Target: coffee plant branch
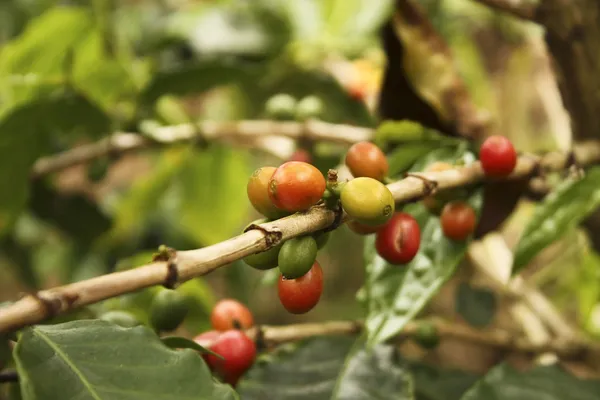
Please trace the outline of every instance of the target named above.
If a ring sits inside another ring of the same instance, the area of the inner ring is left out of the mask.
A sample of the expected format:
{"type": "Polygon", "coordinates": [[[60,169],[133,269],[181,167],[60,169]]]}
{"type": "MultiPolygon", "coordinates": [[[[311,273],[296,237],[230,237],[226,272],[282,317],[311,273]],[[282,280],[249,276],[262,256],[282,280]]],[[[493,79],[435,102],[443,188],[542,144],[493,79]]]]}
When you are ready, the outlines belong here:
{"type": "MultiPolygon", "coordinates": [[[[256,145],[256,139],[281,136],[293,139],[323,140],[336,143],[351,144],[370,139],[374,133],[373,129],[344,125],[337,125],[315,120],[307,121],[303,123],[293,122],[280,122],[265,120],[248,120],[231,122],[204,121],[197,124],[186,124],[153,128],[145,135],[130,133],[115,133],[96,142],[79,146],[61,153],[39,159],[34,165],[31,172],[33,178],[41,177],[70,167],[89,162],[102,157],[122,154],[151,147],[155,145],[166,145],[183,142],[191,142],[199,139],[209,141],[215,140],[226,141],[233,141],[238,144],[256,145]]],[[[265,149],[269,146],[261,146],[265,149]]]]}
{"type": "MultiPolygon", "coordinates": [[[[251,230],[225,241],[200,249],[169,252],[168,259],[158,260],[131,270],[117,272],[26,295],[12,304],[0,309],[0,332],[8,332],[38,322],[80,307],[156,285],[170,286],[208,273],[242,258],[268,249],[285,240],[332,227],[335,221],[343,223],[346,217],[318,204],[306,212],[299,213],[267,223],[253,226],[251,230]]],[[[466,166],[440,172],[413,174],[388,185],[397,203],[402,204],[418,200],[431,194],[433,190],[441,190],[481,183],[484,178],[484,173],[478,161],[466,166]]],[[[573,152],[568,154],[552,152],[542,156],[526,155],[520,156],[513,173],[506,179],[525,178],[553,170],[559,171],[571,166],[575,159],[578,165],[587,165],[600,162],[600,142],[590,142],[574,147],[573,152]]],[[[326,126],[318,123],[319,127],[326,126]]]]}
{"type": "MultiPolygon", "coordinates": [[[[590,342],[581,342],[577,343],[554,339],[543,343],[535,343],[506,330],[496,329],[477,329],[458,322],[447,321],[437,318],[433,318],[425,320],[411,320],[393,340],[397,341],[417,336],[423,323],[431,324],[441,339],[454,339],[496,348],[503,350],[532,354],[538,354],[549,352],[556,354],[563,359],[573,359],[581,357],[583,352],[587,356],[600,356],[600,348],[597,344],[590,342]]],[[[254,327],[247,331],[251,338],[261,341],[268,346],[305,339],[310,337],[330,335],[350,335],[359,334],[363,328],[362,321],[328,321],[320,323],[306,323],[281,326],[269,326],[263,325],[254,327]]]]}
{"type": "Polygon", "coordinates": [[[537,22],[538,18],[537,14],[538,10],[537,4],[528,0],[474,0],[477,2],[498,11],[504,12],[518,18],[535,22],[537,22]]]}

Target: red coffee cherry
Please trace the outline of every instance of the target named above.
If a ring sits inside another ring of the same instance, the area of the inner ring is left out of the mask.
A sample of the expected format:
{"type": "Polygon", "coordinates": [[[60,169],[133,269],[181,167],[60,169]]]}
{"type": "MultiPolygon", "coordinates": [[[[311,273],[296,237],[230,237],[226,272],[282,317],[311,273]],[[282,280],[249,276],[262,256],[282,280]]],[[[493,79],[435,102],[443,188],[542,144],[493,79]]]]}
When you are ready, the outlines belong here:
{"type": "Polygon", "coordinates": [[[277,219],[287,215],[283,210],[279,210],[270,200],[268,192],[268,187],[269,181],[276,169],[277,168],[267,166],[257,169],[251,176],[247,185],[247,196],[253,206],[258,212],[267,217],[273,219],[277,219]]]}
{"type": "Polygon", "coordinates": [[[257,351],[255,343],[242,331],[236,330],[230,330],[220,334],[210,347],[213,352],[225,358],[221,359],[211,354],[204,354],[203,357],[210,369],[223,379],[225,383],[235,386],[241,377],[253,364],[255,360],[257,351]]]}
{"type": "Polygon", "coordinates": [[[306,313],[315,307],[319,301],[323,290],[323,275],[322,268],[316,260],[309,272],[297,279],[286,279],[281,275],[278,283],[278,292],[281,303],[287,311],[293,314],[302,314],[306,313]]]}
{"type": "Polygon", "coordinates": [[[348,151],[345,158],[345,162],[353,176],[356,178],[361,177],[367,177],[381,181],[388,174],[389,168],[387,157],[381,150],[381,149],[371,142],[360,142],[353,145],[348,151]]]}
{"type": "Polygon", "coordinates": [[[459,241],[463,241],[474,232],[476,225],[476,214],[473,208],[467,203],[459,201],[455,201],[447,204],[443,209],[440,218],[442,229],[445,236],[452,240],[459,241]]]}
{"type": "Polygon", "coordinates": [[[297,149],[290,157],[288,161],[293,161],[302,162],[310,164],[313,162],[311,154],[306,150],[304,149],[297,149]]]}
{"type": "Polygon", "coordinates": [[[483,169],[486,175],[492,177],[504,177],[510,175],[516,166],[517,160],[517,155],[513,145],[509,139],[503,136],[494,135],[487,138],[480,147],[480,151],[479,158],[483,169]]]}
{"type": "Polygon", "coordinates": [[[254,324],[253,316],[250,310],[243,304],[233,299],[223,299],[216,304],[213,309],[210,317],[213,328],[218,331],[225,331],[233,329],[250,329],[254,324]]]}
{"type": "Polygon", "coordinates": [[[290,212],[302,211],[306,210],[318,202],[322,197],[326,188],[326,182],[324,177],[318,169],[310,164],[302,162],[291,161],[283,164],[276,169],[269,182],[268,193],[273,204],[278,208],[290,212]]]}
{"type": "Polygon", "coordinates": [[[414,258],[418,251],[420,246],[420,229],[417,221],[410,215],[406,213],[400,212],[395,214],[387,224],[377,232],[376,241],[376,249],[379,255],[391,264],[399,265],[408,263],[414,258]]]}

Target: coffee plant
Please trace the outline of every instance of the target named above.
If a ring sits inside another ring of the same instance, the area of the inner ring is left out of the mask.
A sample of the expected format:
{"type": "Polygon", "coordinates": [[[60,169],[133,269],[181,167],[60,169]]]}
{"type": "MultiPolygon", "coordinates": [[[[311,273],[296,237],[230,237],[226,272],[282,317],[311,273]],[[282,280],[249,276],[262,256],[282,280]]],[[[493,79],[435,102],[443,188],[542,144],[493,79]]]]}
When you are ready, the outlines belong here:
{"type": "Polygon", "coordinates": [[[285,0],[225,1],[5,0],[0,5],[0,375],[0,400],[275,399],[525,400],[600,399],[600,229],[597,212],[600,205],[600,4],[595,0],[560,1],[458,0],[285,0]]]}

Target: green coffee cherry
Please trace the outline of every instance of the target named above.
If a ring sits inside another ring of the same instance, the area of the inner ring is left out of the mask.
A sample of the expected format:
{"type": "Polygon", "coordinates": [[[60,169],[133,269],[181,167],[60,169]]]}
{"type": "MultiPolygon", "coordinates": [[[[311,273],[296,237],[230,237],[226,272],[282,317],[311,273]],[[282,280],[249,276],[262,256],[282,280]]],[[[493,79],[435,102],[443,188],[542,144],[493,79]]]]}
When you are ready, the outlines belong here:
{"type": "Polygon", "coordinates": [[[419,326],[414,339],[420,346],[426,349],[431,349],[436,347],[439,343],[439,336],[436,328],[432,323],[428,322],[422,322],[419,326]]]}
{"type": "Polygon", "coordinates": [[[316,241],[312,236],[304,236],[302,237],[294,238],[287,241],[283,244],[278,257],[278,264],[281,274],[288,279],[295,279],[304,275],[310,270],[316,259],[318,248],[316,241]]]}
{"type": "Polygon", "coordinates": [[[296,108],[297,103],[295,98],[290,95],[286,94],[277,94],[268,100],[265,105],[265,111],[268,116],[274,119],[283,120],[290,120],[294,119],[296,108]]]}
{"type": "Polygon", "coordinates": [[[323,248],[327,243],[330,237],[330,232],[321,232],[313,236],[314,237],[317,244],[317,247],[319,250],[323,248]]]}
{"type": "Polygon", "coordinates": [[[321,99],[316,96],[312,95],[305,97],[299,101],[296,107],[296,120],[300,121],[304,121],[310,119],[315,119],[321,117],[324,109],[324,105],[321,99]]]}
{"type": "Polygon", "coordinates": [[[122,327],[134,327],[140,325],[141,323],[134,315],[128,312],[119,310],[115,310],[113,311],[109,311],[100,316],[100,319],[113,323],[122,327]]]}
{"type": "Polygon", "coordinates": [[[279,255],[282,245],[278,245],[268,250],[255,254],[243,258],[243,261],[250,266],[256,269],[261,270],[268,270],[274,268],[278,266],[278,259],[279,255]]]}
{"type": "Polygon", "coordinates": [[[153,328],[158,331],[171,331],[176,329],[183,321],[187,315],[189,306],[186,297],[177,291],[168,289],[163,289],[154,296],[150,308],[150,323],[153,328]]]}

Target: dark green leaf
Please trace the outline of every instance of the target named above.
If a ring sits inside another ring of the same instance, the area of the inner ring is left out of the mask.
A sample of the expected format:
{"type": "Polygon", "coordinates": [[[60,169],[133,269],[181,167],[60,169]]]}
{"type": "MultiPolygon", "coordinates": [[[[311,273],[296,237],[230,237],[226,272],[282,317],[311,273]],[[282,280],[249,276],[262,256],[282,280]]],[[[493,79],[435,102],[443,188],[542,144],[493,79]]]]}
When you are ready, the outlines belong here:
{"type": "Polygon", "coordinates": [[[90,246],[94,240],[110,229],[111,221],[98,207],[96,203],[92,202],[89,198],[80,194],[66,194],[57,192],[49,183],[40,180],[33,184],[30,201],[30,206],[35,215],[45,221],[55,225],[83,246],[90,246]]]}
{"type": "Polygon", "coordinates": [[[89,320],[49,326],[34,326],[25,330],[14,351],[24,400],[101,399],[122,400],[147,399],[237,399],[237,394],[229,387],[215,382],[199,354],[191,350],[172,350],[166,347],[154,333],[146,327],[122,328],[102,320],[89,320]]]}
{"type": "Polygon", "coordinates": [[[107,131],[109,119],[103,113],[84,98],[75,95],[65,95],[59,97],[46,99],[31,103],[21,107],[12,109],[0,122],[0,150],[4,156],[0,161],[0,192],[12,194],[0,198],[0,232],[4,231],[7,227],[11,225],[19,214],[27,199],[30,170],[36,159],[46,152],[49,146],[49,139],[51,134],[67,134],[77,132],[84,132],[94,134],[107,131]]]}
{"type": "Polygon", "coordinates": [[[458,288],[456,302],[456,311],[471,325],[480,328],[482,328],[490,324],[494,318],[497,306],[496,298],[493,292],[489,290],[473,287],[466,283],[461,283],[458,288]]]}
{"type": "Polygon", "coordinates": [[[568,373],[558,366],[540,366],[526,372],[516,370],[509,366],[504,364],[493,369],[463,396],[461,400],[566,400],[596,400],[600,391],[600,381],[594,380],[579,380],[568,373]]]}
{"type": "Polygon", "coordinates": [[[225,359],[222,356],[208,349],[194,341],[187,338],[181,337],[172,336],[170,337],[164,337],[160,340],[167,346],[173,349],[191,349],[203,353],[211,354],[221,359],[225,359]]]}
{"type": "Polygon", "coordinates": [[[161,72],[155,75],[141,94],[143,100],[150,103],[164,95],[185,95],[203,92],[218,86],[243,81],[250,81],[258,79],[264,68],[261,64],[244,63],[239,61],[216,59],[198,62],[192,65],[188,65],[161,72]]]}
{"type": "Polygon", "coordinates": [[[417,362],[410,362],[409,367],[414,380],[416,400],[459,400],[463,395],[479,378],[476,374],[445,368],[440,368],[417,362]]]}
{"type": "MultiPolygon", "coordinates": [[[[463,258],[469,241],[455,242],[446,238],[443,234],[438,217],[429,213],[421,202],[406,207],[403,211],[412,215],[418,222],[421,229],[421,246],[416,256],[409,264],[401,266],[389,264],[376,253],[374,235],[365,239],[366,282],[362,295],[366,302],[368,312],[366,323],[369,346],[383,342],[401,331],[408,321],[414,318],[452,275],[463,258]]],[[[413,170],[419,170],[425,162],[429,163],[432,159],[448,160],[448,149],[439,149],[415,165],[413,170]]],[[[481,190],[476,190],[467,201],[479,214],[482,204],[481,190]]],[[[474,156],[468,152],[457,157],[464,160],[471,160],[474,156]]]]}
{"type": "Polygon", "coordinates": [[[257,362],[240,384],[238,390],[244,399],[258,399],[299,400],[304,399],[317,400],[326,399],[330,400],[395,399],[412,399],[412,381],[392,346],[379,346],[371,352],[367,352],[362,341],[347,337],[322,337],[307,340],[293,346],[283,346],[274,353],[257,362]]]}
{"type": "Polygon", "coordinates": [[[570,179],[564,182],[553,192],[548,195],[537,207],[535,212],[523,232],[515,251],[512,273],[515,274],[523,268],[543,249],[577,226],[584,218],[592,213],[600,206],[600,167],[594,167],[586,171],[585,177],[580,180],[570,179]]]}

